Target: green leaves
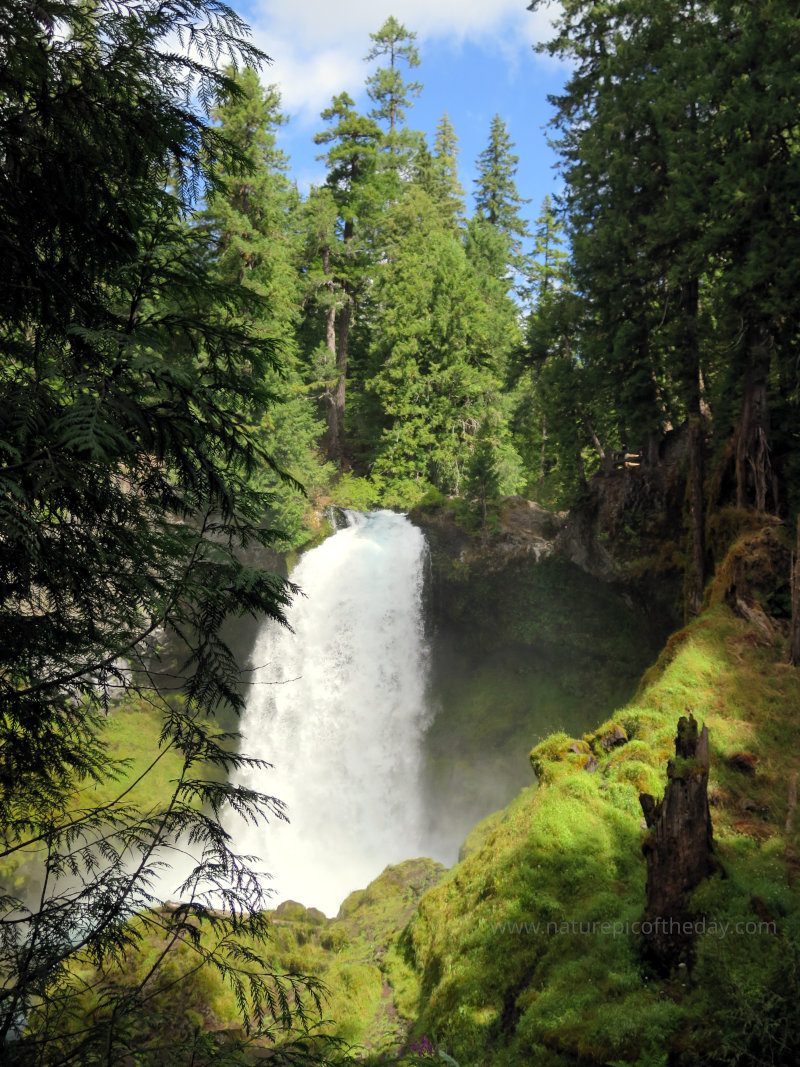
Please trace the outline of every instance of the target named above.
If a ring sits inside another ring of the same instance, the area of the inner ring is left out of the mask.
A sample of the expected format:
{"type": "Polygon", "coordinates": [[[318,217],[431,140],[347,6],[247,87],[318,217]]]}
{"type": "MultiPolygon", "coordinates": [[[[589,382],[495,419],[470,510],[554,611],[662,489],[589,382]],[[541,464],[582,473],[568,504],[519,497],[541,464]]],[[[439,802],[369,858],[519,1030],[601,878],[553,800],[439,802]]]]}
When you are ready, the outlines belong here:
{"type": "Polygon", "coordinates": [[[368,96],[377,105],[370,117],[388,122],[390,134],[394,134],[397,126],[405,120],[405,110],[420,92],[422,87],[418,82],[405,83],[399,69],[399,61],[404,60],[411,69],[420,65],[418,52],[415,45],[416,33],[409,31],[391,15],[376,33],[370,34],[373,44],[365,58],[367,62],[385,56],[389,57],[389,66],[380,68],[366,80],[368,96]]]}
{"type": "Polygon", "coordinates": [[[472,441],[496,385],[489,368],[492,359],[488,312],[463,247],[429,198],[419,190],[413,190],[394,212],[399,234],[389,261],[382,269],[375,298],[377,314],[372,353],[376,372],[366,385],[379,399],[385,422],[375,472],[457,492],[472,441]]]}
{"type": "Polygon", "coordinates": [[[187,943],[232,981],[249,1024],[285,1022],[289,993],[278,995],[272,978],[249,976],[253,950],[240,945],[244,914],[264,904],[261,888],[218,821],[227,802],[252,818],[281,813],[275,799],[205,779],[247,763],[213,724],[214,713],[242,707],[238,665],[220,633],[228,615],[259,614],[281,620],[294,588],[277,576],[243,565],[242,549],[274,539],[262,521],[272,498],[253,481],[256,469],[278,470],[263,429],[280,379],[291,313],[271,317],[269,301],[291,271],[269,257],[268,227],[283,210],[255,187],[242,194],[236,217],[264,226],[262,244],[249,248],[240,230],[235,254],[221,247],[217,229],[186,224],[201,189],[219,206],[216,191],[246,180],[253,145],[213,125],[196,104],[243,106],[253,99],[255,75],[239,83],[217,65],[226,58],[247,64],[259,61],[238,16],[217,1],[29,5],[12,0],[0,16],[0,464],[0,859],[36,858],[37,891],[4,892],[0,914],[0,1042],[13,1062],[89,1062],[101,1046],[106,1060],[127,1047],[126,1013],[141,1008],[148,979],[175,945],[187,943]],[[144,808],[130,803],[122,783],[111,803],[83,802],[88,782],[112,787],[124,768],[108,761],[102,726],[114,693],[137,693],[162,713],[161,753],[177,753],[179,772],[168,794],[144,808]],[[141,936],[126,921],[153,900],[150,886],[161,861],[181,838],[197,843],[201,858],[192,884],[199,895],[204,877],[226,880],[231,916],[213,915],[200,894],[175,921],[159,920],[166,941],[140,987],[120,993],[118,965],[141,936]],[[180,698],[160,696],[159,644],[171,642],[177,662],[163,671],[183,690],[180,698]],[[86,1003],[81,951],[93,965],[100,1007],[86,1003]],[[252,254],[247,286],[229,265],[252,254]],[[26,1015],[29,1029],[9,1046],[4,1042],[26,1015]],[[198,934],[209,925],[219,934],[216,945],[198,934]]]}

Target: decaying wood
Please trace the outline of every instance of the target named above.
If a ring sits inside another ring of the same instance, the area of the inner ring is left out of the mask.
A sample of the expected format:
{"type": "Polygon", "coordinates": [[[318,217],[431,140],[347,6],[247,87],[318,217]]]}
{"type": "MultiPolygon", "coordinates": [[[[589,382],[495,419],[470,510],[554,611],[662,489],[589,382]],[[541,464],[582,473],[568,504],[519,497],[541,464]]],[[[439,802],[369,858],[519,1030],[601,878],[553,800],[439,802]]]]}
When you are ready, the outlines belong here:
{"type": "Polygon", "coordinates": [[[785,826],[785,833],[790,834],[792,830],[793,819],[795,810],[797,803],[797,789],[798,771],[794,769],[789,778],[787,805],[787,814],[785,826]]]}
{"type": "Polygon", "coordinates": [[[800,514],[797,521],[797,547],[791,562],[791,589],[792,611],[790,661],[794,667],[800,665],[800,514]]]}
{"type": "Polygon", "coordinates": [[[776,636],[773,628],[766,614],[757,602],[751,598],[746,599],[738,595],[735,600],[735,607],[738,614],[751,624],[756,631],[760,633],[766,643],[771,644],[775,642],[776,636]]]}
{"type": "Polygon", "coordinates": [[[646,954],[660,971],[667,972],[679,962],[685,962],[691,951],[692,936],[689,927],[692,917],[687,904],[689,895],[715,868],[712,830],[707,791],[709,764],[709,734],[706,726],[698,734],[698,725],[692,714],[680,718],[676,739],[676,758],[669,763],[667,774],[669,779],[663,799],[657,804],[649,794],[640,795],[640,801],[649,832],[642,846],[647,863],[645,932],[646,954]]]}

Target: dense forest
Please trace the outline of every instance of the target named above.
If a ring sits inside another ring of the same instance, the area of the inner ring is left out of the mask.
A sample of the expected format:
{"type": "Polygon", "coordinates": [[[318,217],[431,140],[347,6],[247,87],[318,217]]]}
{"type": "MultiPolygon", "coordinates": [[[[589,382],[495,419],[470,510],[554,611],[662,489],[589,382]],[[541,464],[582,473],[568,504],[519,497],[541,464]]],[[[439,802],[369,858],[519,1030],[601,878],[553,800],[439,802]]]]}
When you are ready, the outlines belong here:
{"type": "MultiPolygon", "coordinates": [[[[514,183],[518,158],[501,115],[494,117],[478,162],[472,214],[458,175],[458,135],[445,112],[431,142],[412,123],[420,56],[414,32],[390,16],[365,42],[367,112],[342,91],[322,113],[315,137],[328,177],[302,196],[278,145],[282,102],[243,21],[219,0],[5,0],[0,13],[0,1060],[18,1064],[249,1063],[250,1035],[271,1037],[275,1063],[346,1059],[345,1041],[321,1038],[314,1027],[322,986],[291,957],[281,969],[264,968],[263,944],[272,936],[264,888],[219,822],[227,805],[250,819],[285,817],[280,800],[230,782],[230,772],[253,763],[214,717],[243,707],[238,665],[222,630],[231,614],[284,618],[292,583],[245,561],[253,546],[292,551],[319,537],[322,506],[448,509],[475,538],[490,537],[501,500],[515,494],[576,513],[619,472],[679,467],[681,512],[670,563],[683,577],[680,611],[688,622],[709,607],[731,542],[744,529],[793,527],[800,507],[799,336],[800,188],[799,17],[787,0],[563,1],[546,52],[570,61],[565,88],[551,103],[563,191],[529,213],[514,183]],[[164,1020],[199,973],[227,982],[243,1030],[223,1047],[200,1023],[160,1041],[146,1019],[164,1020]],[[160,725],[143,762],[110,756],[105,723],[119,698],[156,711],[160,725]],[[201,856],[186,886],[194,901],[167,911],[156,906],[158,866],[183,839],[201,856]]],[[[756,991],[763,1026],[750,1018],[747,989],[735,1003],[728,1044],[694,1017],[701,1053],[672,1038],[680,1025],[664,999],[624,1001],[651,1031],[559,1045],[545,1028],[530,1038],[540,1060],[491,1057],[539,994],[524,1000],[525,965],[496,1025],[475,1011],[461,1033],[472,1062],[793,1064],[797,1036],[775,990],[797,988],[797,932],[756,991]]],[[[417,964],[423,976],[421,1017],[459,1040],[442,985],[442,948],[421,912],[407,933],[399,983],[417,964]]],[[[787,572],[766,606],[782,621],[791,662],[800,660],[800,581],[787,572]]],[[[627,730],[649,788],[670,753],[627,730]]],[[[543,784],[569,756],[555,742],[533,761],[543,784]]],[[[621,1004],[638,979],[629,960],[610,996],[621,1004]]],[[[610,862],[594,879],[626,877],[610,862]]],[[[435,1054],[420,1036],[411,1058],[435,1054]]],[[[739,956],[731,966],[744,988],[746,968],[739,956]]],[[[706,960],[709,987],[724,980],[706,960]]]]}

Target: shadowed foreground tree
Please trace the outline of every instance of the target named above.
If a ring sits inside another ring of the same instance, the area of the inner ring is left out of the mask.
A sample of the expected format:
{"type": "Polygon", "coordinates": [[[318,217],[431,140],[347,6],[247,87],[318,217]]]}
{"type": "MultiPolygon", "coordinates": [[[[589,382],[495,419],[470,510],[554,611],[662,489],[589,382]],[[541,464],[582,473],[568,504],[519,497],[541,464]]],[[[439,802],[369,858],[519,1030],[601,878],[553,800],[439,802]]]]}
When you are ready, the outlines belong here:
{"type": "MultiPolygon", "coordinates": [[[[247,27],[219,0],[82,4],[9,0],[0,11],[0,584],[0,1058],[5,1064],[121,1063],[136,1050],[137,1062],[159,1062],[157,1048],[131,1036],[130,1019],[145,1016],[159,965],[175,945],[186,946],[226,976],[250,1032],[281,1032],[306,1018],[301,992],[317,992],[309,980],[266,974],[256,946],[266,936],[265,893],[246,859],[237,855],[220,819],[226,805],[248,818],[283,817],[280,801],[228,782],[228,771],[255,762],[240,754],[212,718],[223,704],[241,707],[237,666],[219,633],[226,614],[262,613],[280,621],[293,589],[278,576],[249,569],[238,560],[242,548],[271,540],[260,524],[267,500],[251,488],[254,468],[271,463],[257,429],[270,399],[264,375],[277,367],[275,342],[251,326],[262,298],[249,289],[214,280],[207,234],[188,226],[189,203],[245,161],[206,117],[213,104],[240,92],[224,65],[257,64],[265,57],[247,42],[247,27]],[[164,723],[153,767],[168,756],[180,767],[167,803],[142,810],[122,783],[116,801],[93,806],[91,786],[119,781],[125,769],[107,758],[101,729],[114,688],[159,703],[164,723]],[[179,909],[146,911],[135,925],[129,919],[155,903],[155,877],[171,849],[188,843],[198,862],[186,879],[179,909]],[[157,693],[155,642],[172,633],[184,650],[180,694],[162,702],[157,693]],[[123,987],[114,979],[137,937],[158,932],[163,945],[142,979],[123,987]],[[36,883],[15,877],[22,858],[37,871],[36,883]]],[[[174,1048],[169,1063],[187,1058],[174,1048]]]]}

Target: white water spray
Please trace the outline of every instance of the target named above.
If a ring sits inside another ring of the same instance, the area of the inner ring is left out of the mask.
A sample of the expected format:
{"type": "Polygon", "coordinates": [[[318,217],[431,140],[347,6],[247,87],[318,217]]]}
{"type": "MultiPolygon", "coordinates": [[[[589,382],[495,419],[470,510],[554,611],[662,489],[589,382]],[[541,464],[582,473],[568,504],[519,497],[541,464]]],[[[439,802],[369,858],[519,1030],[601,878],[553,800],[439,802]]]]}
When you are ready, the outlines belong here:
{"type": "Polygon", "coordinates": [[[383,510],[365,515],[348,512],[348,526],[305,555],[290,577],[303,591],[287,613],[294,634],[270,622],[264,626],[254,647],[255,683],[249,699],[242,724],[243,751],[272,763],[274,769],[242,781],[287,803],[290,822],[236,830],[236,845],[241,852],[259,855],[272,875],[276,901],[291,898],[334,915],[347,893],[366,886],[387,864],[424,854],[424,819],[420,781],[423,734],[429,718],[425,701],[427,662],[421,607],[425,542],[422,533],[401,515],[383,510]]]}

